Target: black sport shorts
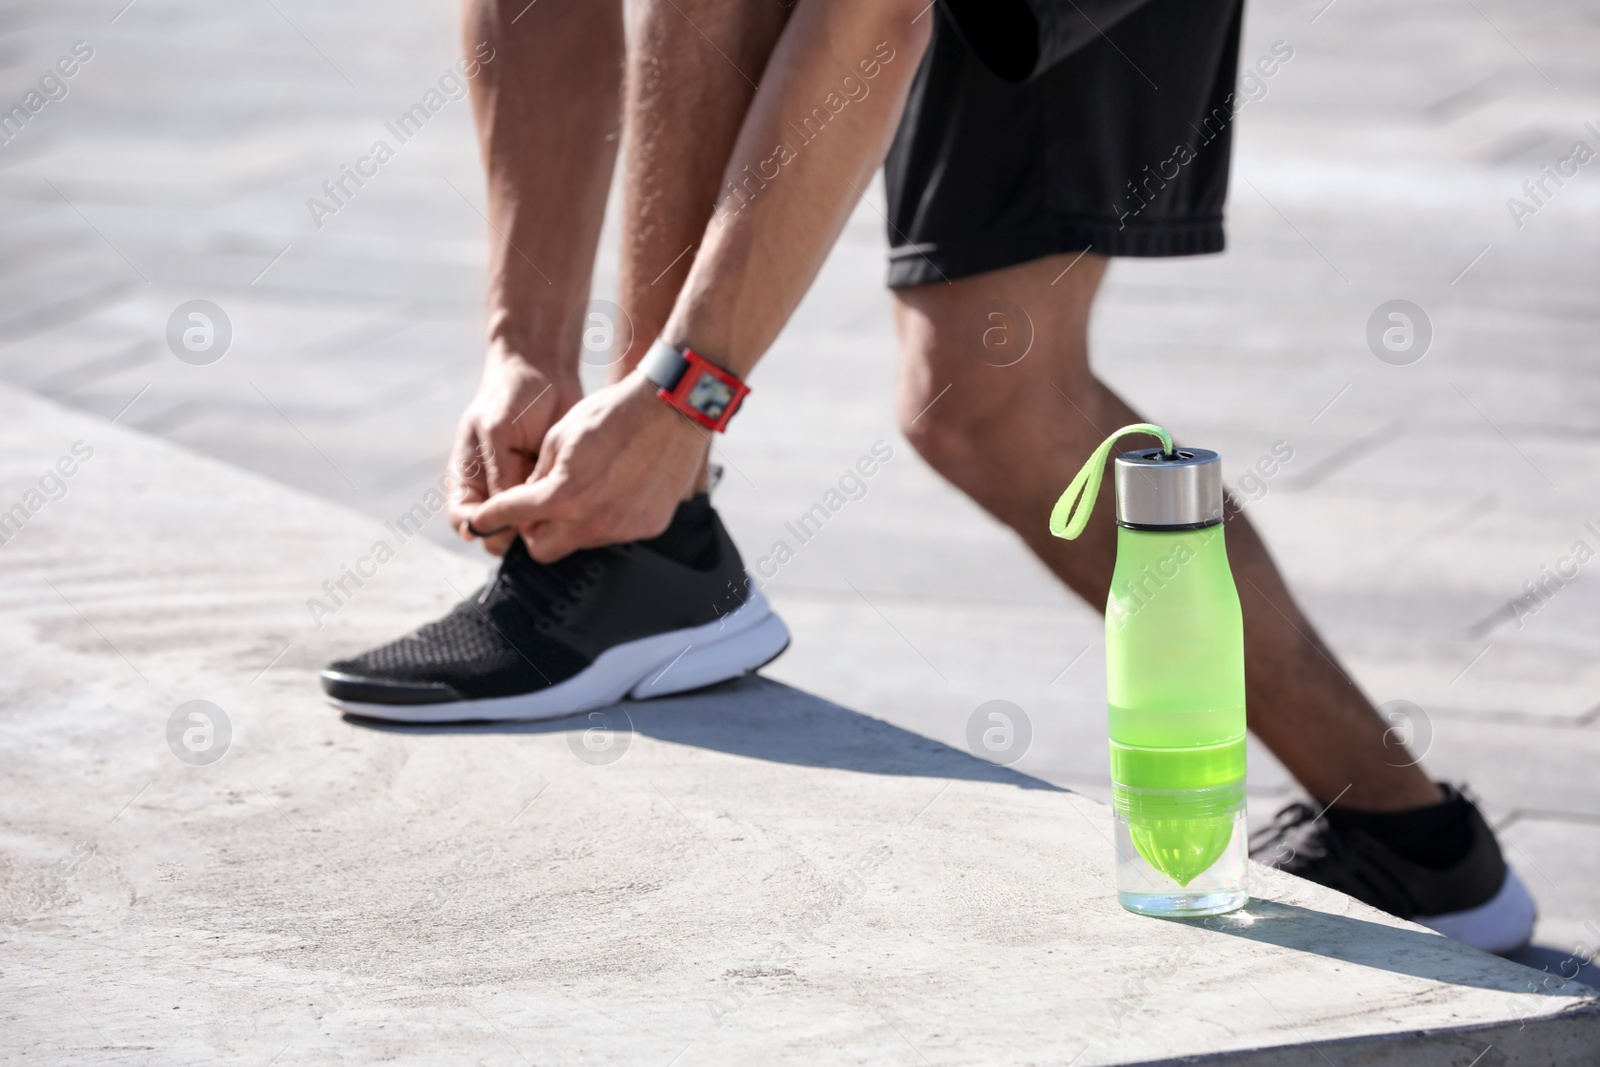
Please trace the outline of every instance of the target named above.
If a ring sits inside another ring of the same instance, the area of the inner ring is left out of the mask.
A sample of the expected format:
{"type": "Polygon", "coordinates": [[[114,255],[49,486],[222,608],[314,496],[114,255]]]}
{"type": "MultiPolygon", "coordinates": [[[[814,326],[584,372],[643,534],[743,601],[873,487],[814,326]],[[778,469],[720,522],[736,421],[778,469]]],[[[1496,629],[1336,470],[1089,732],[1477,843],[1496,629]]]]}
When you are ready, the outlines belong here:
{"type": "Polygon", "coordinates": [[[1059,254],[1089,250],[1105,256],[1176,256],[1219,252],[1224,248],[1223,206],[1227,188],[1243,0],[939,0],[930,46],[913,81],[904,117],[887,158],[891,288],[941,282],[1059,254]]]}

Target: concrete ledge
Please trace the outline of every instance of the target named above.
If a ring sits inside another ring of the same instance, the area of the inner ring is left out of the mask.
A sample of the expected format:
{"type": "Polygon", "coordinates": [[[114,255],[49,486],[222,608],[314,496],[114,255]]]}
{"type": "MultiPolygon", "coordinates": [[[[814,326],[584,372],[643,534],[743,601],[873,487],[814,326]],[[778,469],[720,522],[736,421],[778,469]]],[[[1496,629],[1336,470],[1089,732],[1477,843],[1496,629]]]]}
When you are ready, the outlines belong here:
{"type": "Polygon", "coordinates": [[[760,679],[581,720],[508,727],[396,729],[343,721],[318,699],[313,672],[328,655],[377,641],[433,615],[477,583],[482,566],[328,504],[16,392],[0,388],[0,510],[19,500],[80,439],[93,453],[0,549],[1,753],[5,817],[0,832],[0,1050],[38,1062],[755,1063],[1581,1064],[1600,1042],[1600,1004],[1589,990],[1467,948],[1298,880],[1258,870],[1255,903],[1216,928],[1132,917],[1111,899],[1106,808],[790,688],[760,679]],[[174,710],[197,698],[216,703],[232,730],[226,754],[205,766],[180,761],[167,741],[174,710]],[[306,604],[382,539],[395,551],[316,628],[306,604]]]}

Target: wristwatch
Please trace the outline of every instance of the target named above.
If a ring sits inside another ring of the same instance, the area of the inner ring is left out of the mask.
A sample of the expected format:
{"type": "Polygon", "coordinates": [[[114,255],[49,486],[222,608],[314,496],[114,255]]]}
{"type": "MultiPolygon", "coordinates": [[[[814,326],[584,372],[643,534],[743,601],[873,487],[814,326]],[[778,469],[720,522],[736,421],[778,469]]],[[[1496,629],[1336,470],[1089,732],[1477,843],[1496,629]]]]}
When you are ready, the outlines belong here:
{"type": "Polygon", "coordinates": [[[646,378],[658,386],[658,396],[695,422],[716,432],[724,432],[729,421],[750,389],[742,380],[688,348],[679,349],[658,338],[643,358],[640,367],[646,378]]]}

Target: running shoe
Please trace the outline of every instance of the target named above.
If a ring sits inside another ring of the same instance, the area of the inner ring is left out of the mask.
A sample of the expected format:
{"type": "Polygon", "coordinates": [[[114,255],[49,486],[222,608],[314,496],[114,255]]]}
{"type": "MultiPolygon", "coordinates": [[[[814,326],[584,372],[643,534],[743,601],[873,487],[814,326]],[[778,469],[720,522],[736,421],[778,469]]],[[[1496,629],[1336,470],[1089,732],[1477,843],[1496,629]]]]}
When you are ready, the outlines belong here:
{"type": "Polygon", "coordinates": [[[647,699],[704,687],[752,672],[776,658],[788,646],[789,632],[745,570],[737,550],[706,495],[681,503],[668,530],[658,538],[576,552],[550,565],[532,560],[519,537],[511,545],[490,582],[443,617],[391,643],[329,665],[320,676],[328,700],[350,714],[407,723],[546,719],[574,714],[628,699],[647,699]]]}
{"type": "Polygon", "coordinates": [[[1339,891],[1390,914],[1419,923],[1452,938],[1493,953],[1510,954],[1529,943],[1538,911],[1524,883],[1505,862],[1496,838],[1475,805],[1455,787],[1440,784],[1446,795],[1445,805],[1459,806],[1463,847],[1453,862],[1428,864],[1403,855],[1367,829],[1297,802],[1279,810],[1272,824],[1251,835],[1251,856],[1263,863],[1339,891]]]}

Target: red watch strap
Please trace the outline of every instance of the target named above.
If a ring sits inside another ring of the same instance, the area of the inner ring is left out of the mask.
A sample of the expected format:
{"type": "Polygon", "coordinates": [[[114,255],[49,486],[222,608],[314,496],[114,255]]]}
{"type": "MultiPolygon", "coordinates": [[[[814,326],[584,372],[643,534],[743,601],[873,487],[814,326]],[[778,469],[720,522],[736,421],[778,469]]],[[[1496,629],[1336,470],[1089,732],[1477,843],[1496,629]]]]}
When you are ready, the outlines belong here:
{"type": "Polygon", "coordinates": [[[736,376],[707,360],[691,349],[685,348],[680,353],[685,365],[682,374],[671,388],[658,387],[658,395],[690,419],[715,432],[725,432],[727,424],[751,389],[736,376]]]}

